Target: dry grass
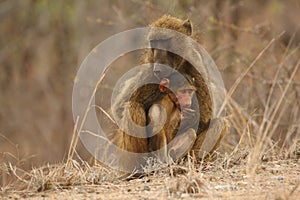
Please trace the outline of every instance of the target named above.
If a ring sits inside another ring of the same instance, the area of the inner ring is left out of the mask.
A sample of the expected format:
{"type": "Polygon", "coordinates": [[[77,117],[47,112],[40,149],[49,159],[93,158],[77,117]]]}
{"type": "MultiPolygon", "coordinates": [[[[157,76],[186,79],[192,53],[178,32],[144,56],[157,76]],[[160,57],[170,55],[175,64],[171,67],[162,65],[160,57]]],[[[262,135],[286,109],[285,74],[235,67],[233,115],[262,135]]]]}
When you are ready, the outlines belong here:
{"type": "MultiPolygon", "coordinates": [[[[139,199],[143,198],[148,199],[180,199],[184,198],[191,199],[202,197],[213,199],[217,198],[248,199],[250,194],[252,199],[297,199],[300,193],[299,181],[299,149],[297,151],[278,153],[275,148],[268,152],[268,155],[264,154],[256,165],[255,171],[250,173],[246,171],[249,167],[249,156],[254,149],[238,149],[228,155],[215,155],[214,160],[199,163],[195,163],[191,157],[186,161],[145,175],[139,178],[133,178],[121,175],[96,163],[92,166],[84,162],[78,162],[74,160],[68,160],[68,165],[65,163],[54,165],[48,165],[38,169],[34,169],[18,178],[16,182],[2,189],[2,198],[17,198],[26,197],[36,199],[42,198],[57,199],[65,198],[68,199],[122,199],[126,198],[139,199]]],[[[9,166],[10,171],[20,170],[9,166]]]]}

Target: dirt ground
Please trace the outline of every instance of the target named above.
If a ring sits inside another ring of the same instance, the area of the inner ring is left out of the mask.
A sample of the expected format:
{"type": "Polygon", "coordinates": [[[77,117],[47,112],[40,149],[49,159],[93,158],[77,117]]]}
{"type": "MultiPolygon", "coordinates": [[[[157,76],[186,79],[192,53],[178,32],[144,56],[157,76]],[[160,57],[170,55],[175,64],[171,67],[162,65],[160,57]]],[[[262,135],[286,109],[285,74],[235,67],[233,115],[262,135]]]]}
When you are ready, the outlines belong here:
{"type": "Polygon", "coordinates": [[[24,186],[22,190],[16,188],[25,183],[17,184],[1,193],[1,199],[17,199],[21,198],[36,199],[145,199],[252,199],[298,199],[300,195],[300,163],[299,158],[281,159],[275,159],[265,158],[255,165],[249,164],[249,152],[240,152],[236,154],[219,158],[211,162],[193,163],[189,160],[184,163],[171,166],[166,169],[162,169],[139,178],[129,178],[125,179],[111,171],[101,166],[86,168],[73,165],[72,170],[69,170],[64,166],[57,165],[42,175],[36,172],[31,172],[31,177],[24,186]],[[59,168],[64,170],[64,174],[57,173],[59,168]]]}

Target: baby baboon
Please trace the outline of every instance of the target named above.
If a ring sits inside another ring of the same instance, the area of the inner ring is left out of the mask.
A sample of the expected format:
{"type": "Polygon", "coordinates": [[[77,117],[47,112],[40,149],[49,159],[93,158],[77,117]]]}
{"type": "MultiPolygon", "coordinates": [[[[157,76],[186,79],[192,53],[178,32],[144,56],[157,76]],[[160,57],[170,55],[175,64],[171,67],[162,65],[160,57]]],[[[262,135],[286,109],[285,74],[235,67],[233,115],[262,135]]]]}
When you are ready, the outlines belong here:
{"type": "Polygon", "coordinates": [[[159,86],[159,90],[165,93],[165,96],[160,100],[154,103],[150,108],[148,114],[148,118],[149,126],[147,131],[149,135],[155,135],[149,138],[149,150],[152,152],[158,150],[157,156],[160,161],[164,162],[172,161],[187,153],[193,146],[194,142],[196,139],[196,133],[195,128],[197,128],[199,117],[196,110],[191,109],[192,101],[196,89],[194,86],[194,81],[189,75],[182,75],[177,72],[172,74],[167,78],[163,78],[159,86]]]}
{"type": "MultiPolygon", "coordinates": [[[[215,149],[226,132],[226,127],[223,118],[220,124],[218,119],[214,121],[213,126],[218,127],[216,135],[209,135],[210,139],[206,142],[206,134],[212,119],[212,101],[208,87],[203,77],[193,65],[180,56],[165,50],[156,49],[155,45],[159,44],[174,49],[178,48],[182,49],[186,52],[193,52],[193,57],[199,64],[198,68],[208,68],[212,61],[201,54],[199,50],[189,44],[179,43],[172,35],[161,32],[154,31],[149,33],[148,37],[151,48],[146,54],[143,63],[151,63],[147,67],[143,66],[138,73],[125,81],[122,86],[122,90],[116,95],[112,107],[112,114],[116,120],[121,122],[122,128],[113,136],[116,143],[120,144],[121,148],[125,150],[137,153],[147,151],[147,149],[155,149],[159,147],[151,147],[152,143],[147,144],[147,132],[143,130],[139,132],[140,136],[136,137],[126,134],[126,132],[136,132],[131,123],[146,127],[147,121],[147,117],[149,114],[149,110],[154,103],[161,99],[164,95],[159,89],[156,84],[147,84],[137,89],[133,89],[137,83],[151,82],[156,81],[160,82],[163,78],[168,77],[175,69],[180,73],[191,75],[195,81],[194,85],[197,90],[195,92],[197,101],[192,101],[190,109],[195,111],[198,106],[200,115],[196,135],[196,140],[192,148],[200,157],[203,144],[206,148],[203,150],[210,152],[215,149]],[[171,68],[164,68],[163,65],[169,66],[171,68]]],[[[184,21],[170,16],[163,16],[149,26],[174,30],[186,35],[193,37],[192,24],[188,19],[184,21]]]]}

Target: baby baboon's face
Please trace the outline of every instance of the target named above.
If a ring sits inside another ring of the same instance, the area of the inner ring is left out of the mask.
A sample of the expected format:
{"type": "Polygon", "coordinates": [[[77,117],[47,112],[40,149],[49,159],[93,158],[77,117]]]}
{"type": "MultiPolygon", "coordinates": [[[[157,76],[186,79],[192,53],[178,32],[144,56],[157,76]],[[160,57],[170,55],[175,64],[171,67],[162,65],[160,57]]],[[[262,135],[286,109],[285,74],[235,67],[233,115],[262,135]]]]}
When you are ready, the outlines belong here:
{"type": "Polygon", "coordinates": [[[193,77],[192,77],[187,74],[174,73],[172,74],[171,74],[169,78],[170,86],[171,90],[174,91],[178,102],[179,103],[181,108],[191,108],[192,104],[192,99],[196,90],[194,79],[193,77]]]}
{"type": "Polygon", "coordinates": [[[191,108],[192,103],[192,99],[195,91],[194,91],[193,87],[189,86],[185,86],[180,88],[177,90],[177,92],[176,96],[181,107],[186,108],[191,108]]]}

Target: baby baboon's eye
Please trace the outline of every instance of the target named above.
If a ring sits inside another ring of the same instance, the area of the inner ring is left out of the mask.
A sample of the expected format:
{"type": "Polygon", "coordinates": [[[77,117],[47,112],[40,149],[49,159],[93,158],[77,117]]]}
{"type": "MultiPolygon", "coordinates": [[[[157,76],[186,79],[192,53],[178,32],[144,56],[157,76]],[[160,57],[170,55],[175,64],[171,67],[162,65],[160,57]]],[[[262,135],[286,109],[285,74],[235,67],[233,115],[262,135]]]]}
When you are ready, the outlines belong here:
{"type": "Polygon", "coordinates": [[[192,89],[182,89],[178,91],[183,94],[189,93],[187,94],[191,94],[195,91],[192,89]]]}
{"type": "Polygon", "coordinates": [[[187,91],[189,94],[193,94],[194,90],[192,89],[187,89],[187,91]]]}

